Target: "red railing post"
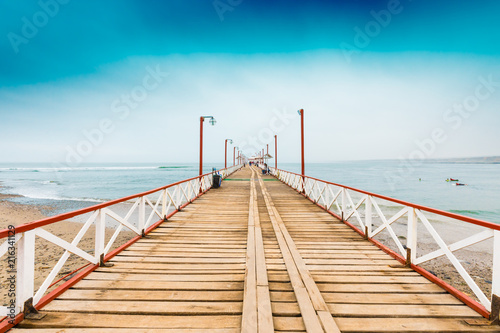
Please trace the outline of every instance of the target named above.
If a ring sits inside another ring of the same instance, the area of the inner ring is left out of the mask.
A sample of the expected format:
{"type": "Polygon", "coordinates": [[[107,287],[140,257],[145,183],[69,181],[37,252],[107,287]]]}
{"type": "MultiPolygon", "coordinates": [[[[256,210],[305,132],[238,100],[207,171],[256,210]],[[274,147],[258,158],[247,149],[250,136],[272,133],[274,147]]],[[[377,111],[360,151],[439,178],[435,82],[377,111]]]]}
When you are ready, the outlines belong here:
{"type": "Polygon", "coordinates": [[[200,149],[199,168],[199,175],[201,176],[203,173],[203,127],[204,117],[200,117],[200,149]]]}

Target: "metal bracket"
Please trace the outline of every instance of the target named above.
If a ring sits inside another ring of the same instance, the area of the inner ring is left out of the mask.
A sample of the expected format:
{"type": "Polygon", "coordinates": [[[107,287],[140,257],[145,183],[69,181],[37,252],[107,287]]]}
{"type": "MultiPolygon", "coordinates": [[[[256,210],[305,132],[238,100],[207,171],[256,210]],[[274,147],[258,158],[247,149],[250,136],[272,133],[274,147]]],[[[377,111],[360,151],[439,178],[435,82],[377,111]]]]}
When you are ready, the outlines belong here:
{"type": "Polygon", "coordinates": [[[411,248],[407,248],[406,251],[406,260],[405,267],[411,268],[411,248]]]}
{"type": "Polygon", "coordinates": [[[364,239],[367,240],[369,239],[368,230],[368,226],[365,226],[365,230],[364,239]]]}
{"type": "Polygon", "coordinates": [[[100,256],[99,263],[99,267],[113,267],[114,265],[113,263],[105,262],[104,261],[104,254],[101,254],[100,256]]]}
{"type": "Polygon", "coordinates": [[[500,297],[494,294],[492,294],[491,310],[490,314],[490,318],[489,318],[492,323],[493,324],[500,325],[500,317],[499,319],[500,311],[500,297]]]}
{"type": "Polygon", "coordinates": [[[43,314],[38,311],[33,305],[33,299],[31,296],[24,304],[24,308],[23,312],[24,316],[25,319],[36,320],[40,320],[46,316],[46,314],[43,314]]]}

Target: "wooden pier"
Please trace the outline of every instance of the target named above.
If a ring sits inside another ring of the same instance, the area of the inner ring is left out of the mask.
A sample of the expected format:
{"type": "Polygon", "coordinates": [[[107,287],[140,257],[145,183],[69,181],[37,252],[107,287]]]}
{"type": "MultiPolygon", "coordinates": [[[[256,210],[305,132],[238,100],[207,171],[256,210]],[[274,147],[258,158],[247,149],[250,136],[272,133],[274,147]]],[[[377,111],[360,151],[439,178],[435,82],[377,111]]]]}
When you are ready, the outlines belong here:
{"type": "Polygon", "coordinates": [[[262,176],[259,169],[246,167],[227,178],[221,188],[211,190],[112,259],[113,266],[99,268],[43,308],[44,319],[38,320],[25,319],[11,331],[58,332],[291,332],[500,332],[500,326],[492,325],[480,315],[438,286],[401,264],[348,227],[286,185],[271,176],[262,176]]]}

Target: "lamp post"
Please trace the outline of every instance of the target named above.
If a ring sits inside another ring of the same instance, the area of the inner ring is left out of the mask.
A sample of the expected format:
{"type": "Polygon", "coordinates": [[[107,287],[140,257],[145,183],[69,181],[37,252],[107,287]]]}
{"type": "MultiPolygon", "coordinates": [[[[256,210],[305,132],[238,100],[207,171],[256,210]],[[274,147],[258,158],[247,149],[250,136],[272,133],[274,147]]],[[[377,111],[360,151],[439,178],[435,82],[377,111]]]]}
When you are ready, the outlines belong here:
{"type": "Polygon", "coordinates": [[[228,140],[231,145],[233,143],[232,139],[225,139],[225,168],[227,168],[227,146],[228,140]]]}
{"type": "Polygon", "coordinates": [[[304,111],[305,110],[301,109],[297,111],[301,117],[301,167],[302,177],[304,181],[305,176],[305,172],[304,153],[304,111]]]}
{"type": "Polygon", "coordinates": [[[199,171],[199,172],[200,177],[203,173],[203,124],[205,119],[210,119],[209,121],[212,126],[216,125],[216,121],[214,117],[212,116],[203,116],[201,117],[200,118],[200,152],[199,171]]]}
{"type": "Polygon", "coordinates": [[[274,136],[275,140],[275,169],[277,169],[277,135],[274,136]]]}

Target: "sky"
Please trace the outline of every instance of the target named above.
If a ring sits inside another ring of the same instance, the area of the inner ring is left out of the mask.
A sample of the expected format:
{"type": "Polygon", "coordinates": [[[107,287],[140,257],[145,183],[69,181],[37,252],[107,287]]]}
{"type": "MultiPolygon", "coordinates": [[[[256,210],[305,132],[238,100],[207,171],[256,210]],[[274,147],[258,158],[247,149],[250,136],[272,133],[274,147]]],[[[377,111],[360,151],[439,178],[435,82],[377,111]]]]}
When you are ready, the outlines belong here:
{"type": "Polygon", "coordinates": [[[500,155],[500,26],[498,1],[464,1],[392,0],[388,1],[180,0],[111,0],[107,1],[47,0],[34,1],[0,0],[0,163],[49,163],[72,167],[89,163],[178,163],[198,161],[200,116],[213,116],[218,121],[214,127],[204,122],[204,160],[211,163],[224,161],[224,139],[233,139],[229,152],[237,145],[248,157],[268,146],[274,156],[274,135],[278,136],[278,161],[283,162],[300,162],[300,117],[296,110],[304,109],[306,158],[307,163],[352,160],[392,159],[415,160],[439,158],[500,155]]]}

